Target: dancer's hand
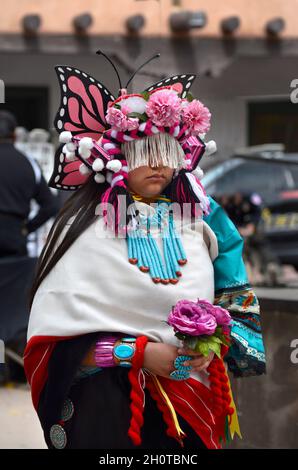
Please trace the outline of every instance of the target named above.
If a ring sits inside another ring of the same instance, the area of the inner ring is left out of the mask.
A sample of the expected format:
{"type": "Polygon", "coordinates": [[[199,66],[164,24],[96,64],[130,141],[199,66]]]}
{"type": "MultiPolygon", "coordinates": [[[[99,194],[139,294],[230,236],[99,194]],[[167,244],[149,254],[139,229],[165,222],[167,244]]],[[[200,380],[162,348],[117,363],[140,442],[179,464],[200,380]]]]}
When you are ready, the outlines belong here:
{"type": "MultiPolygon", "coordinates": [[[[178,355],[180,354],[177,347],[175,346],[163,343],[148,342],[144,352],[144,360],[143,367],[155,374],[168,378],[170,378],[170,373],[175,371],[174,362],[178,355]]],[[[198,353],[191,350],[187,350],[181,354],[192,355],[193,359],[189,361],[193,368],[190,372],[202,370],[207,368],[214,356],[210,354],[207,358],[198,353]]]]}
{"type": "Polygon", "coordinates": [[[170,374],[174,369],[174,362],[178,354],[178,348],[175,346],[159,342],[148,342],[144,352],[144,358],[143,367],[147,369],[154,374],[168,378],[170,374]]]}
{"type": "Polygon", "coordinates": [[[179,348],[178,350],[178,354],[183,355],[187,355],[192,356],[192,359],[187,361],[182,364],[186,366],[191,365],[192,365],[193,369],[193,371],[199,371],[206,370],[212,361],[214,357],[214,353],[210,352],[208,356],[204,356],[190,349],[186,348],[179,348]]]}

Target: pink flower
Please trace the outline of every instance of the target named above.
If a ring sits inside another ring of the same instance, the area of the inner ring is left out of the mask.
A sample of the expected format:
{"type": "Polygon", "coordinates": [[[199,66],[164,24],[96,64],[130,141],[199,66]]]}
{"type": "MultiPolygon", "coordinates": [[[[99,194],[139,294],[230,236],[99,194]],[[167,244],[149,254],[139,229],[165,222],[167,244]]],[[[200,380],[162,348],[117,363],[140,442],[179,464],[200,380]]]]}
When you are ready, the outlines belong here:
{"type": "Polygon", "coordinates": [[[118,131],[126,132],[127,130],[130,131],[139,127],[139,122],[137,118],[128,118],[126,114],[121,110],[112,106],[108,109],[108,110],[106,114],[106,120],[109,125],[113,128],[118,131]]]}
{"type": "Polygon", "coordinates": [[[138,128],[139,126],[139,120],[136,118],[127,118],[127,130],[130,131],[138,128]]]}
{"type": "Polygon", "coordinates": [[[199,100],[194,100],[183,106],[182,113],[182,121],[186,124],[189,129],[191,134],[194,135],[201,133],[205,133],[209,131],[210,125],[211,114],[208,108],[203,105],[199,100]]]}
{"type": "Polygon", "coordinates": [[[197,305],[198,305],[202,308],[203,308],[211,314],[213,315],[216,320],[218,326],[223,326],[225,327],[230,325],[232,320],[232,319],[228,311],[220,306],[211,304],[210,302],[206,300],[202,300],[198,299],[197,305]]]}
{"type": "Polygon", "coordinates": [[[214,316],[203,305],[202,307],[196,303],[191,301],[181,300],[173,308],[168,318],[168,323],[177,331],[183,334],[192,336],[209,335],[213,335],[217,327],[217,323],[214,316]]]}
{"type": "Polygon", "coordinates": [[[171,126],[180,121],[181,105],[181,100],[178,96],[176,92],[168,89],[157,91],[152,94],[146,106],[146,112],[148,116],[156,126],[171,126]]]}
{"type": "Polygon", "coordinates": [[[122,113],[126,115],[131,112],[131,110],[129,106],[125,104],[124,103],[121,107],[121,109],[122,113]]]}

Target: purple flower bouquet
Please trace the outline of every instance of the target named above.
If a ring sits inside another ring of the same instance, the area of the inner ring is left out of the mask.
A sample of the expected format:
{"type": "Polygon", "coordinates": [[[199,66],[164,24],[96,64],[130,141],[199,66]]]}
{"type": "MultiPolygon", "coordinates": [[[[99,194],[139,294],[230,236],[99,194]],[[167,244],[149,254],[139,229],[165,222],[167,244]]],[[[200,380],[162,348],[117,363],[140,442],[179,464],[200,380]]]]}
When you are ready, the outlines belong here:
{"type": "Polygon", "coordinates": [[[212,350],[220,359],[221,355],[221,345],[230,346],[229,335],[232,320],[230,314],[226,309],[212,304],[208,301],[199,299],[195,302],[184,300],[178,301],[169,314],[167,323],[173,327],[177,338],[183,341],[184,347],[188,348],[200,353],[204,356],[207,356],[212,350]]]}

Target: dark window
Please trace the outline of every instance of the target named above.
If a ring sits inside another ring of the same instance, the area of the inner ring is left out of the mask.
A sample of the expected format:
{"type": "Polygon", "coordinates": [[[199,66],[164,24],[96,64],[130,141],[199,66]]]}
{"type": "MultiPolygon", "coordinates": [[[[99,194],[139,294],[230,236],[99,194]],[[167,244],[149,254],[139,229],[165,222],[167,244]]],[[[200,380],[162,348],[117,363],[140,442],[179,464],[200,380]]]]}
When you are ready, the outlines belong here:
{"type": "Polygon", "coordinates": [[[22,126],[30,130],[34,128],[40,128],[49,129],[48,102],[48,89],[44,87],[13,87],[7,86],[5,90],[5,103],[1,105],[1,108],[9,110],[15,114],[19,126],[22,126]]]}
{"type": "Polygon", "coordinates": [[[248,145],[258,145],[268,143],[284,143],[286,152],[298,152],[298,146],[297,132],[298,126],[298,104],[294,104],[289,101],[275,101],[273,102],[253,102],[248,104],[248,123],[249,127],[248,132],[248,145]]]}

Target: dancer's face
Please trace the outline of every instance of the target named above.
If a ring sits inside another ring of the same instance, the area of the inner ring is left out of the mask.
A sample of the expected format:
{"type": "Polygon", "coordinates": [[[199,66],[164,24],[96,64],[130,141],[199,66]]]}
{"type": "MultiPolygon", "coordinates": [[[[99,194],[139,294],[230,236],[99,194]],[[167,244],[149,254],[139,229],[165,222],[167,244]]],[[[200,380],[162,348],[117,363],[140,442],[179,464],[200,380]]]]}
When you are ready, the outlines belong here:
{"type": "Polygon", "coordinates": [[[160,195],[168,184],[172,181],[173,176],[175,169],[165,166],[149,167],[151,166],[141,166],[129,172],[128,173],[128,183],[129,189],[141,196],[145,198],[148,198],[160,195]]]}

